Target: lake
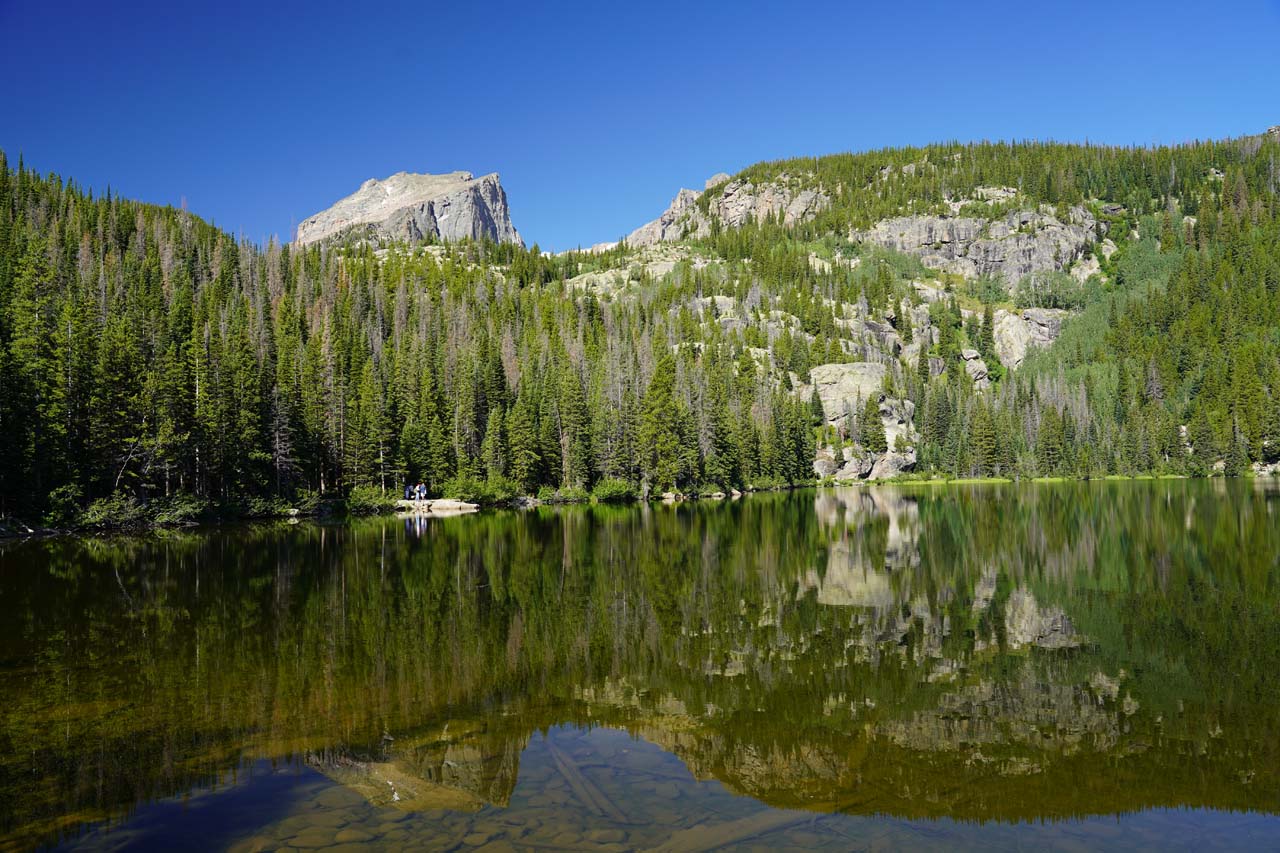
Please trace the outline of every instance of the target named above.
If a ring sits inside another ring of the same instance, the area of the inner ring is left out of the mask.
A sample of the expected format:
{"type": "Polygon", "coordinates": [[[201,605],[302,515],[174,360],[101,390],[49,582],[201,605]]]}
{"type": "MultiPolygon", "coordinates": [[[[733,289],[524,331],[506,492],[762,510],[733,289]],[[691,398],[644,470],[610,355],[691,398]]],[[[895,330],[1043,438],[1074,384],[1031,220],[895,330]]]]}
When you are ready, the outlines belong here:
{"type": "Polygon", "coordinates": [[[0,849],[312,849],[619,850],[640,849],[1277,849],[1280,840],[1280,487],[1275,481],[1167,481],[820,489],[695,504],[540,508],[454,517],[256,525],[0,544],[0,849]]]}

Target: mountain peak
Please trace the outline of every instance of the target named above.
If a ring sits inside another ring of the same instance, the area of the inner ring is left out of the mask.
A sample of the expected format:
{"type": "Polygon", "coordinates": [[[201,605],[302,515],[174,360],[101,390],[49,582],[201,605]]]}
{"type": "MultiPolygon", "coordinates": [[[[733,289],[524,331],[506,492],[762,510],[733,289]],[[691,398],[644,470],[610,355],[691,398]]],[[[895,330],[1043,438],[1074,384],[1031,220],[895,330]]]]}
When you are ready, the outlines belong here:
{"type": "Polygon", "coordinates": [[[304,220],[298,227],[297,243],[308,244],[358,231],[373,239],[405,240],[411,243],[434,237],[442,240],[489,239],[499,242],[523,242],[511,222],[506,196],[496,172],[476,178],[468,170],[435,175],[402,171],[383,179],[370,178],[354,193],[340,200],[331,207],[304,220]]]}

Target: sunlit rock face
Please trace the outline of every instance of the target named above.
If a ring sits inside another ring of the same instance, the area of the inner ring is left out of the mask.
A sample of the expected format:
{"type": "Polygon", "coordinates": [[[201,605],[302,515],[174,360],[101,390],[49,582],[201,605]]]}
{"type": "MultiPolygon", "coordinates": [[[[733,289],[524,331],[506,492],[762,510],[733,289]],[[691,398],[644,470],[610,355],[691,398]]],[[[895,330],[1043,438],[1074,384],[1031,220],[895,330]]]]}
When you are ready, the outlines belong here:
{"type": "Polygon", "coordinates": [[[799,387],[796,393],[805,399],[816,392],[821,403],[825,419],[830,423],[844,422],[850,414],[860,414],[860,406],[869,397],[880,393],[884,383],[886,368],[883,364],[868,362],[851,362],[824,364],[813,367],[810,372],[811,383],[799,387]]]}
{"type": "Polygon", "coordinates": [[[914,215],[883,220],[867,231],[854,232],[855,239],[893,250],[918,256],[926,266],[970,278],[990,276],[1000,279],[1011,287],[1025,276],[1040,272],[1064,270],[1084,254],[1086,248],[1095,238],[1097,222],[1087,208],[1077,206],[1071,208],[1064,222],[1049,210],[1016,210],[999,218],[935,215],[914,215]]]}
{"type": "Polygon", "coordinates": [[[1011,369],[1018,367],[1025,359],[1030,349],[1046,348],[1060,336],[1063,322],[1070,314],[1064,310],[1031,308],[1018,312],[1010,312],[1003,309],[998,310],[993,314],[994,326],[993,335],[996,352],[1002,364],[1011,369]]]}
{"type": "Polygon", "coordinates": [[[696,229],[699,215],[696,206],[697,200],[701,194],[695,190],[681,188],[665,211],[656,219],[632,231],[625,240],[629,246],[646,246],[658,243],[678,240],[685,236],[691,229],[696,229]]]}
{"type": "Polygon", "coordinates": [[[347,235],[376,240],[400,240],[415,244],[433,238],[445,241],[468,239],[488,239],[498,242],[521,243],[521,238],[511,221],[507,198],[496,172],[476,178],[470,172],[460,171],[442,175],[401,172],[382,180],[371,179],[362,184],[358,191],[298,224],[297,243],[308,244],[347,235]]]}
{"type": "Polygon", "coordinates": [[[830,205],[830,198],[819,189],[795,187],[790,177],[784,174],[771,181],[757,184],[745,179],[731,179],[721,173],[707,180],[704,192],[682,188],[664,212],[656,219],[632,231],[625,240],[630,246],[644,246],[691,237],[704,237],[710,235],[713,219],[726,228],[738,228],[750,221],[762,221],[767,218],[779,219],[788,226],[807,221],[830,205]],[[700,197],[713,190],[717,190],[704,206],[698,204],[700,197]]]}

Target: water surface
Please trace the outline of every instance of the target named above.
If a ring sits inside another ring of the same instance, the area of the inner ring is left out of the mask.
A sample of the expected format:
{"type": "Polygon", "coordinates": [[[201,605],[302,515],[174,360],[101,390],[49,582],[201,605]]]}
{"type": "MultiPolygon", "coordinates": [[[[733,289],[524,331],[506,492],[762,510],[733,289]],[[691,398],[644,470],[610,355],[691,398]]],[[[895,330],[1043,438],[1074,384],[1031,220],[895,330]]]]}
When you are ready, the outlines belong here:
{"type": "Polygon", "coordinates": [[[0,545],[0,848],[275,850],[338,847],[508,849],[964,849],[1276,849],[1280,839],[1280,488],[1265,482],[1160,481],[817,490],[694,505],[487,512],[467,517],[239,527],[0,545]]]}

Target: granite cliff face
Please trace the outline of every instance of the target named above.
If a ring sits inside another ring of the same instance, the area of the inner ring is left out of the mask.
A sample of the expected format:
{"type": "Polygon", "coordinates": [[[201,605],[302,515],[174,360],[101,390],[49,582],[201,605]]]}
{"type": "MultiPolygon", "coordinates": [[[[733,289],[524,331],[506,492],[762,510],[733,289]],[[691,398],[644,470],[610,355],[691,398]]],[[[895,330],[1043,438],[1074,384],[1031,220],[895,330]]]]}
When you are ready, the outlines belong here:
{"type": "Polygon", "coordinates": [[[298,226],[297,243],[314,243],[328,238],[353,234],[374,240],[402,240],[412,243],[432,238],[448,241],[467,239],[489,239],[499,242],[523,243],[511,220],[506,196],[496,172],[476,178],[469,172],[461,171],[440,175],[400,172],[383,180],[369,179],[358,190],[326,210],[309,217],[298,226]]]}
{"type": "Polygon", "coordinates": [[[630,246],[643,246],[682,239],[687,229],[696,228],[696,224],[691,224],[696,216],[701,215],[696,206],[701,193],[687,188],[682,188],[665,211],[656,219],[637,228],[627,236],[626,241],[630,246]]]}
{"type": "Polygon", "coordinates": [[[1010,312],[1002,309],[995,311],[993,336],[997,354],[1002,364],[1011,369],[1018,367],[1024,361],[1029,349],[1048,347],[1060,336],[1064,320],[1070,316],[1069,312],[1057,309],[1030,308],[1019,312],[1010,312]]]}
{"type": "Polygon", "coordinates": [[[687,236],[703,237],[711,233],[711,220],[717,220],[725,228],[739,228],[751,219],[760,220],[771,216],[780,218],[784,225],[792,225],[808,220],[830,204],[830,199],[819,190],[794,188],[784,174],[775,182],[756,184],[744,179],[731,179],[722,172],[707,180],[703,193],[687,188],[680,190],[666,210],[656,219],[634,230],[626,239],[629,246],[644,246],[679,240],[687,236]],[[704,212],[698,202],[701,197],[712,190],[718,190],[704,212]]]}
{"type": "Polygon", "coordinates": [[[854,239],[905,253],[917,255],[926,266],[970,278],[987,275],[1003,279],[1007,286],[1013,286],[1024,276],[1034,273],[1066,269],[1084,254],[1086,247],[1095,240],[1097,223],[1088,209],[1072,207],[1065,223],[1047,210],[1017,210],[998,218],[935,215],[898,217],[880,221],[870,230],[853,233],[854,239]]]}

